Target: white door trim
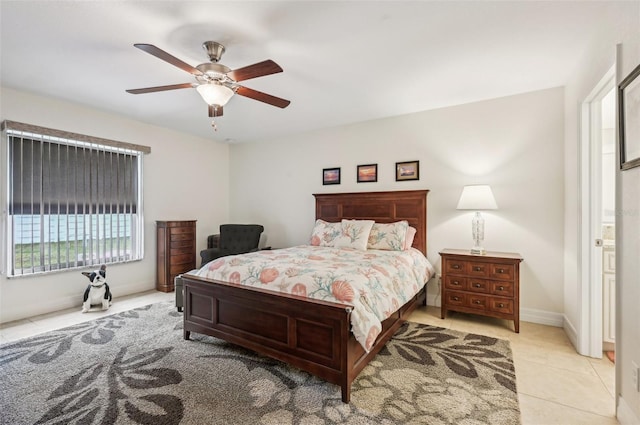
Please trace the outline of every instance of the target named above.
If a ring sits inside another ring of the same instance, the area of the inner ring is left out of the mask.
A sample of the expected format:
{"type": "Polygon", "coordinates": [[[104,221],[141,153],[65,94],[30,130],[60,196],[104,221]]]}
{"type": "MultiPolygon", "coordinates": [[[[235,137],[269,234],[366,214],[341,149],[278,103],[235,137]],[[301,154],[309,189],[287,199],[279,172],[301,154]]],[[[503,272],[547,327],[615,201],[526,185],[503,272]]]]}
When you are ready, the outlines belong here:
{"type": "Polygon", "coordinates": [[[598,83],[586,98],[581,107],[580,177],[580,234],[579,307],[580,326],[577,349],[580,354],[598,358],[602,357],[602,317],[603,312],[602,301],[602,247],[595,247],[595,239],[601,238],[601,213],[602,209],[601,188],[602,183],[601,172],[602,165],[601,118],[601,99],[615,87],[615,64],[598,83]]]}

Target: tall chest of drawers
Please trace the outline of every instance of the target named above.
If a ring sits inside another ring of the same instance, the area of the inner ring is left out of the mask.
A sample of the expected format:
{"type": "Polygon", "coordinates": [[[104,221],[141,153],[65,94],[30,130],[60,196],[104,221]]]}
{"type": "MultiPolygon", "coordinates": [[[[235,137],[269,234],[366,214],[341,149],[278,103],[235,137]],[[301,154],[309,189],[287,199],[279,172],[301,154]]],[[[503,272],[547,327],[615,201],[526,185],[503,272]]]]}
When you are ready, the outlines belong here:
{"type": "Polygon", "coordinates": [[[519,333],[519,267],[522,257],[516,253],[488,252],[484,255],[478,255],[470,254],[468,250],[446,249],[440,252],[442,264],[441,299],[441,319],[445,318],[448,311],[457,311],[505,319],[514,321],[515,332],[519,333]]]}
{"type": "Polygon", "coordinates": [[[170,292],[174,290],[174,278],[179,274],[193,270],[196,266],[196,221],[156,221],[157,250],[157,268],[156,289],[163,292],[170,292]]]}

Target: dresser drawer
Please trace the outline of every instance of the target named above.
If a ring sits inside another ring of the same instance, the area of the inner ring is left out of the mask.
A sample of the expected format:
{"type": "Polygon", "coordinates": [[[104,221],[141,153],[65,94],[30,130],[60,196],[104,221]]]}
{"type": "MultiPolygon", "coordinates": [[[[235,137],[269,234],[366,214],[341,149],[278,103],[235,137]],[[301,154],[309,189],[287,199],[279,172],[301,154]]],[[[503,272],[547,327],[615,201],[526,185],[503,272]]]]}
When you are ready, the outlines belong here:
{"type": "Polygon", "coordinates": [[[171,242],[178,241],[188,241],[193,242],[194,238],[194,236],[193,232],[181,232],[183,233],[171,234],[170,236],[170,240],[171,242]]]}
{"type": "Polygon", "coordinates": [[[487,305],[489,300],[489,298],[485,296],[474,294],[470,294],[467,298],[467,307],[477,310],[483,311],[487,309],[487,305]]]}
{"type": "Polygon", "coordinates": [[[480,279],[473,278],[469,278],[468,289],[470,291],[487,294],[491,293],[491,281],[480,279]]]}
{"type": "Polygon", "coordinates": [[[169,267],[169,274],[174,275],[176,275],[182,273],[195,269],[195,262],[193,258],[191,261],[182,263],[172,264],[169,267]]]}
{"type": "Polygon", "coordinates": [[[491,263],[489,269],[489,276],[493,279],[508,280],[513,281],[515,276],[515,267],[511,264],[499,264],[491,263]]]}
{"type": "Polygon", "coordinates": [[[467,300],[467,293],[448,291],[445,294],[446,303],[449,305],[458,306],[466,306],[467,300]]]}
{"type": "Polygon", "coordinates": [[[483,262],[468,262],[467,272],[469,276],[478,277],[489,277],[490,264],[483,262]]]}
{"type": "Polygon", "coordinates": [[[514,304],[513,300],[509,299],[491,298],[489,301],[489,311],[491,311],[499,313],[512,315],[514,312],[514,307],[513,309],[514,304]]]}
{"type": "Polygon", "coordinates": [[[466,270],[467,262],[453,259],[448,259],[444,261],[444,268],[447,274],[466,274],[466,270]]]}
{"type": "Polygon", "coordinates": [[[444,285],[446,289],[461,290],[467,290],[467,278],[453,275],[451,276],[446,276],[444,285]]]}
{"type": "Polygon", "coordinates": [[[180,234],[184,234],[186,233],[192,235],[194,234],[194,229],[193,227],[185,226],[181,226],[179,227],[171,227],[170,230],[170,234],[173,235],[180,234]]]}
{"type": "MultiPolygon", "coordinates": [[[[195,252],[193,246],[193,241],[190,241],[189,246],[182,247],[176,248],[172,248],[170,249],[170,253],[171,257],[188,254],[195,257],[195,252]]],[[[173,262],[173,257],[172,260],[173,262]]]]}
{"type": "Polygon", "coordinates": [[[509,297],[514,297],[514,282],[500,282],[492,281],[490,287],[491,287],[490,294],[497,295],[509,297]]]}
{"type": "Polygon", "coordinates": [[[195,257],[195,255],[193,252],[177,255],[172,255],[170,260],[170,264],[173,266],[174,265],[178,265],[189,264],[193,262],[195,257]]]}
{"type": "Polygon", "coordinates": [[[178,248],[183,248],[187,247],[193,249],[194,241],[193,237],[192,239],[172,240],[170,242],[170,247],[171,249],[178,248]]]}
{"type": "Polygon", "coordinates": [[[480,311],[486,310],[488,302],[488,298],[485,296],[474,294],[461,292],[451,291],[447,291],[445,294],[446,303],[451,306],[465,307],[480,311]]]}

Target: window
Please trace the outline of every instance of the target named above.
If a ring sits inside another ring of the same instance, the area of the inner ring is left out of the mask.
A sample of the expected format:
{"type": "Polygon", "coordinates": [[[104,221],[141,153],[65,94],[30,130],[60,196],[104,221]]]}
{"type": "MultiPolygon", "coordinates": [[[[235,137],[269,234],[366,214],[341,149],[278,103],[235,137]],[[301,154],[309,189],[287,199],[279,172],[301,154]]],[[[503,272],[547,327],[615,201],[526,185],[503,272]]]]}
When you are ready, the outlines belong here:
{"type": "Polygon", "coordinates": [[[3,124],[3,138],[7,169],[5,190],[7,207],[4,242],[7,248],[6,269],[7,276],[20,276],[93,265],[140,260],[143,254],[142,177],[142,157],[150,148],[6,121],[3,124]]]}

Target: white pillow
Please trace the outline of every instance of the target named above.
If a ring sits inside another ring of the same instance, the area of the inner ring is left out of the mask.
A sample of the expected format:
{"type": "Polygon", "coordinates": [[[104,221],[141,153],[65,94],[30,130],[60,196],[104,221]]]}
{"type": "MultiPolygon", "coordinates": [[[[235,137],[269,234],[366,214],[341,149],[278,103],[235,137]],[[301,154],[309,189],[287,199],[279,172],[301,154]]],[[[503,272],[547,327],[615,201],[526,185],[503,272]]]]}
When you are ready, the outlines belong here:
{"type": "Polygon", "coordinates": [[[346,247],[365,251],[367,248],[367,244],[370,232],[375,222],[372,220],[347,220],[343,219],[341,223],[342,225],[342,235],[335,240],[335,247],[346,247]]]}
{"type": "Polygon", "coordinates": [[[404,249],[406,240],[407,231],[409,226],[407,220],[397,222],[384,224],[385,223],[375,223],[373,226],[369,236],[367,248],[370,249],[400,251],[404,249]]]}
{"type": "Polygon", "coordinates": [[[310,240],[310,245],[315,246],[324,246],[331,247],[335,246],[335,242],[336,238],[340,237],[342,233],[342,226],[341,222],[327,222],[318,218],[315,223],[310,240]]]}

